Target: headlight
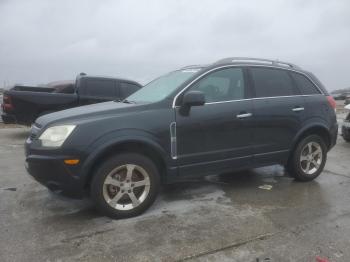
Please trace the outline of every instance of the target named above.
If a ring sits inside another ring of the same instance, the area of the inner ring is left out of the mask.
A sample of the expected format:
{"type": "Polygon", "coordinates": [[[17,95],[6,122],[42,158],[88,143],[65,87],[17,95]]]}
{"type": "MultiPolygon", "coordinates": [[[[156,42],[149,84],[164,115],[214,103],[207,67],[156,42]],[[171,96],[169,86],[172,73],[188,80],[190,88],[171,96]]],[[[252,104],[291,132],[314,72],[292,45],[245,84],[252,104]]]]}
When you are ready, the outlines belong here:
{"type": "Polygon", "coordinates": [[[77,126],[73,125],[63,125],[59,126],[55,126],[47,128],[44,132],[40,135],[39,140],[41,140],[42,146],[47,147],[60,147],[68,137],[74,129],[77,126]]]}

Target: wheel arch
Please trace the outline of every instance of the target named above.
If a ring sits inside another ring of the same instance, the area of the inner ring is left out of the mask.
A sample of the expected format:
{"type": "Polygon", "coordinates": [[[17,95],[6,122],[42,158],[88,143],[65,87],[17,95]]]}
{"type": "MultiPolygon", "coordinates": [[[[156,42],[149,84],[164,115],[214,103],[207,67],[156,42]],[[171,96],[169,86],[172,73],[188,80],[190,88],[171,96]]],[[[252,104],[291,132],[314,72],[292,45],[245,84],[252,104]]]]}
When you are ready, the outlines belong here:
{"type": "Polygon", "coordinates": [[[83,173],[84,175],[83,180],[83,184],[84,188],[88,188],[95,172],[96,168],[98,168],[102,161],[109,157],[123,152],[136,153],[142,154],[151,159],[159,169],[160,174],[162,182],[166,180],[168,162],[165,151],[160,145],[155,142],[140,138],[131,138],[109,143],[100,147],[89,157],[88,156],[87,162],[83,168],[83,173]]]}
{"type": "Polygon", "coordinates": [[[293,142],[288,160],[288,163],[295,149],[300,141],[304,138],[310,135],[319,135],[324,141],[328,150],[331,146],[331,135],[329,129],[325,126],[321,124],[317,124],[315,125],[310,125],[301,130],[296,136],[293,142]]]}

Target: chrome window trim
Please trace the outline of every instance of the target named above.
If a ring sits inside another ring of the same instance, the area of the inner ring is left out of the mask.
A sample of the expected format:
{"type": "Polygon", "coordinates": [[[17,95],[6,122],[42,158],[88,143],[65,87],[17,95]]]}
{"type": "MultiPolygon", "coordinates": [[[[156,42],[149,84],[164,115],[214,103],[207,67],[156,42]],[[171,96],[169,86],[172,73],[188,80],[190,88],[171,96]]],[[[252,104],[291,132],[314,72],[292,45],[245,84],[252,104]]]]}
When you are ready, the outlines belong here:
{"type": "MultiPolygon", "coordinates": [[[[246,101],[256,100],[271,99],[283,98],[298,97],[302,97],[319,96],[324,96],[321,94],[314,94],[310,95],[302,95],[284,96],[267,97],[251,98],[244,99],[230,100],[224,101],[212,102],[208,102],[204,104],[206,105],[216,104],[227,103],[235,102],[246,101]]],[[[175,106],[175,108],[180,108],[180,106],[175,106]]]]}
{"type": "Polygon", "coordinates": [[[315,85],[320,92],[320,94],[302,95],[283,96],[269,97],[261,97],[244,99],[236,100],[223,101],[204,103],[206,104],[221,103],[237,101],[241,101],[257,99],[265,99],[276,98],[291,97],[304,96],[325,95],[321,88],[306,74],[297,70],[294,70],[290,68],[281,68],[276,66],[262,65],[250,65],[243,64],[239,65],[228,65],[216,67],[206,72],[205,72],[196,78],[188,84],[181,90],[177,94],[174,98],[172,104],[172,108],[176,108],[176,101],[179,96],[194,83],[199,79],[215,70],[223,68],[238,67],[245,67],[243,66],[252,67],[262,67],[273,68],[282,70],[286,70],[298,73],[305,76],[308,79],[315,85]]]}
{"type": "Polygon", "coordinates": [[[315,96],[319,96],[323,94],[314,94],[312,95],[300,95],[284,96],[266,97],[250,98],[246,99],[230,100],[226,101],[210,102],[204,104],[207,105],[214,104],[227,103],[233,102],[246,101],[255,100],[272,99],[282,98],[299,97],[304,97],[315,96]]]}

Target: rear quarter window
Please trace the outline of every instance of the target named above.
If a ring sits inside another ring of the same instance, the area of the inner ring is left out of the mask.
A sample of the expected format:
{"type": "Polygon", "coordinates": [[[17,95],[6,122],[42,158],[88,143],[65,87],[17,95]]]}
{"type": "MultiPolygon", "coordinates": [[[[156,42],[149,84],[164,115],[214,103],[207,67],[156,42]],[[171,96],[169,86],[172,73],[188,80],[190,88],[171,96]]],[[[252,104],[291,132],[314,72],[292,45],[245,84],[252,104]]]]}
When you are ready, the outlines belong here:
{"type": "Polygon", "coordinates": [[[320,94],[320,92],[319,90],[308,78],[301,74],[293,72],[292,75],[302,95],[320,94]]]}

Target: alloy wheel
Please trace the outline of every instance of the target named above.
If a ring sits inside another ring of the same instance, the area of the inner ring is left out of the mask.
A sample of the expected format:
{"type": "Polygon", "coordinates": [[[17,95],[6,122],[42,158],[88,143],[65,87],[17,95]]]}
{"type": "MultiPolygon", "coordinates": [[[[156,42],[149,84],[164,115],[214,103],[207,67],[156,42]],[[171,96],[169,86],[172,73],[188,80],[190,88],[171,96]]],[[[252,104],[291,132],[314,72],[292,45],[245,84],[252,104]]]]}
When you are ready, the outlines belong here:
{"type": "Polygon", "coordinates": [[[322,163],[323,159],[323,154],[322,150],[321,145],[316,142],[313,141],[306,144],[301,151],[300,161],[300,165],[303,172],[308,175],[312,175],[318,171],[322,163]]]}
{"type": "Polygon", "coordinates": [[[105,201],[113,208],[117,210],[130,210],[135,208],[145,201],[149,193],[150,189],[150,178],[147,172],[141,166],[132,164],[126,164],[117,167],[110,172],[106,177],[103,184],[103,196],[105,201]]]}

